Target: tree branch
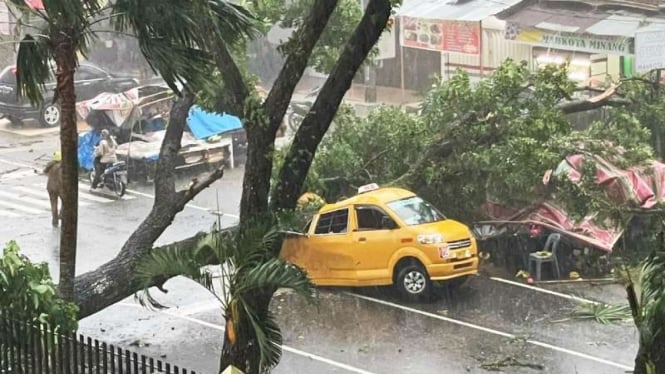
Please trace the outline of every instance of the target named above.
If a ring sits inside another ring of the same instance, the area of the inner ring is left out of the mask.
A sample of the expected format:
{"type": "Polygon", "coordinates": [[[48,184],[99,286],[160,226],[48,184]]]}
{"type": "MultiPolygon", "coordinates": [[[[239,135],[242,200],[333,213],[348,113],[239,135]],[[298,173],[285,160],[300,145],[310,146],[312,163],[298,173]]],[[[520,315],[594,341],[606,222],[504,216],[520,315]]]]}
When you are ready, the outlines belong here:
{"type": "Polygon", "coordinates": [[[556,108],[560,110],[565,114],[569,114],[591,110],[607,106],[619,107],[631,105],[632,101],[624,98],[614,97],[618,89],[619,85],[614,85],[601,94],[588,99],[577,100],[564,102],[557,104],[556,108]]]}
{"type": "Polygon", "coordinates": [[[213,55],[216,66],[222,77],[225,87],[225,106],[224,111],[242,118],[244,117],[244,105],[246,100],[249,95],[250,91],[245,81],[239,68],[228,49],[226,43],[220,38],[212,38],[210,48],[215,52],[213,55]]]}
{"type": "Polygon", "coordinates": [[[628,106],[634,103],[631,100],[623,98],[613,97],[609,97],[598,101],[590,101],[589,99],[581,100],[576,100],[557,104],[556,108],[560,110],[565,114],[569,114],[592,110],[607,106],[616,107],[628,106]]]}
{"type": "Polygon", "coordinates": [[[344,48],[343,52],[321,90],[310,110],[305,117],[297,131],[291,147],[279,174],[277,185],[273,191],[272,200],[275,209],[294,209],[317,148],[328,129],[346,92],[350,87],[355,74],[379,38],[386,26],[392,7],[389,0],[371,0],[368,4],[362,19],[344,48]]]}
{"type": "Polygon", "coordinates": [[[476,112],[472,111],[466,113],[457,120],[451,125],[451,131],[448,131],[444,134],[440,134],[430,145],[416,162],[411,166],[407,172],[386,185],[401,185],[404,181],[409,179],[420,172],[427,162],[433,160],[435,156],[443,154],[445,157],[453,151],[453,146],[457,143],[455,139],[451,139],[449,136],[450,133],[455,133],[454,129],[458,128],[478,119],[476,112]]]}
{"type": "Polygon", "coordinates": [[[189,110],[193,104],[194,96],[188,88],[184,88],[182,92],[182,97],[178,99],[171,109],[169,125],[166,130],[160,150],[159,157],[156,167],[155,182],[155,203],[166,202],[172,201],[176,192],[175,185],[175,169],[178,153],[181,148],[182,137],[186,123],[189,110]]]}
{"type": "Polygon", "coordinates": [[[293,37],[295,39],[289,42],[298,46],[289,53],[284,65],[264,103],[264,107],[270,118],[270,131],[275,133],[281,124],[295,89],[308,65],[309,59],[314,48],[325,28],[331,15],[337,6],[338,0],[315,0],[311,11],[293,37]]]}
{"type": "MultiPolygon", "coordinates": [[[[195,181],[189,189],[177,193],[175,187],[175,166],[189,109],[194,101],[191,91],[185,89],[181,98],[174,104],[170,116],[171,120],[164,137],[156,170],[155,183],[155,200],[151,211],[127,240],[115,258],[94,270],[75,278],[75,289],[76,301],[80,309],[79,317],[84,318],[133,294],[138,290],[133,283],[133,270],[138,260],[148,252],[167,227],[171,225],[177,213],[183,210],[187,203],[205,188],[223,176],[223,168],[214,171],[201,181],[195,181]]],[[[202,234],[171,245],[194,246],[202,234]]],[[[164,249],[169,246],[164,246],[154,250],[164,249]]]]}
{"type": "Polygon", "coordinates": [[[199,193],[216,181],[222,178],[224,174],[224,167],[220,167],[207,175],[204,179],[200,181],[196,178],[193,179],[191,184],[188,189],[179,191],[177,193],[177,206],[184,210],[184,206],[194,197],[199,193]]]}

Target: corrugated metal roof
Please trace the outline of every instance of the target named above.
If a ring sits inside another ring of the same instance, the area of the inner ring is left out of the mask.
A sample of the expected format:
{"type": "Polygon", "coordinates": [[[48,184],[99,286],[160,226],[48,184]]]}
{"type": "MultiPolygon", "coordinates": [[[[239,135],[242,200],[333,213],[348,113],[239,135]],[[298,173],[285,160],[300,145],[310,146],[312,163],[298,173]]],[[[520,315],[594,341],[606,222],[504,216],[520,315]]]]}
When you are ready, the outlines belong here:
{"type": "Polygon", "coordinates": [[[499,15],[499,19],[518,24],[522,27],[550,30],[558,26],[562,29],[577,28],[575,32],[579,34],[585,33],[593,35],[606,36],[634,37],[636,31],[647,29],[665,29],[665,15],[663,18],[625,11],[602,11],[598,10],[583,12],[577,10],[546,7],[536,3],[518,6],[509,11],[509,15],[499,15]],[[538,27],[544,24],[550,27],[538,27]]]}
{"type": "Polygon", "coordinates": [[[473,0],[466,2],[457,4],[454,0],[411,0],[409,1],[404,1],[403,5],[397,10],[397,16],[403,16],[417,18],[468,21],[481,21],[519,3],[522,0],[473,0]]]}
{"type": "Polygon", "coordinates": [[[641,17],[618,15],[612,15],[607,18],[587,28],[586,32],[591,34],[600,35],[634,37],[636,31],[649,27],[649,29],[665,29],[665,19],[649,17],[641,17]]]}

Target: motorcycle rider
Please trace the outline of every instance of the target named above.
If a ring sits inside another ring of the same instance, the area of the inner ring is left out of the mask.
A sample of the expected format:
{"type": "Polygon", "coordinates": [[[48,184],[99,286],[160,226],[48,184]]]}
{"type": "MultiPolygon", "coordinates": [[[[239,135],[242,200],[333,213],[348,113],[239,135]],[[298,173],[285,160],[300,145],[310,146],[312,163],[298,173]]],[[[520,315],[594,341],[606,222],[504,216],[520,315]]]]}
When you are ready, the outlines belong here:
{"type": "Polygon", "coordinates": [[[96,146],[94,151],[95,161],[95,174],[91,189],[94,190],[102,180],[103,174],[107,167],[112,166],[117,160],[116,154],[117,142],[107,129],[102,129],[101,132],[102,138],[98,145],[96,146]]]}

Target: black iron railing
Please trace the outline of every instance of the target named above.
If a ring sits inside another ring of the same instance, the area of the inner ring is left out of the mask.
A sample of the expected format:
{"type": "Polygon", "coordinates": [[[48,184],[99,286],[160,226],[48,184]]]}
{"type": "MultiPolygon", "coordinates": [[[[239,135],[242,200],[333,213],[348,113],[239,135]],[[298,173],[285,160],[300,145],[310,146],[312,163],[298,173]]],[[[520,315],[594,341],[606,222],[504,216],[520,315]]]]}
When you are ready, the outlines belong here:
{"type": "Polygon", "coordinates": [[[0,374],[143,374],[154,373],[177,374],[196,374],[195,371],[189,370],[124,349],[75,333],[52,331],[47,325],[10,319],[3,313],[0,319],[0,374]]]}

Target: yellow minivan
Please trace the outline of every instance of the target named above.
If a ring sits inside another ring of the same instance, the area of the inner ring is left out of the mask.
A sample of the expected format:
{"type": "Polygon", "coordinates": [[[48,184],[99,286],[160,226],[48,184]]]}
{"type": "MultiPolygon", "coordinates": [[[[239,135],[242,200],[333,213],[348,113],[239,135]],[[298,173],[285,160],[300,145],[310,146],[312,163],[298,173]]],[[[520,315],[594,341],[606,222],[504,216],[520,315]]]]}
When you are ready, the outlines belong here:
{"type": "Polygon", "coordinates": [[[283,258],[303,268],[308,274],[313,283],[319,286],[342,286],[351,287],[393,285],[407,299],[418,299],[429,296],[433,281],[446,281],[453,286],[461,285],[468,276],[477,274],[478,268],[477,245],[470,229],[464,224],[448,219],[436,208],[412,192],[397,188],[380,188],[373,184],[359,188],[358,195],[337,203],[324,205],[306,226],[303,234],[288,234],[281,251],[283,258]]]}

